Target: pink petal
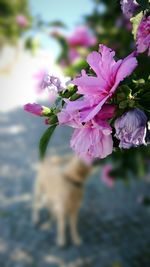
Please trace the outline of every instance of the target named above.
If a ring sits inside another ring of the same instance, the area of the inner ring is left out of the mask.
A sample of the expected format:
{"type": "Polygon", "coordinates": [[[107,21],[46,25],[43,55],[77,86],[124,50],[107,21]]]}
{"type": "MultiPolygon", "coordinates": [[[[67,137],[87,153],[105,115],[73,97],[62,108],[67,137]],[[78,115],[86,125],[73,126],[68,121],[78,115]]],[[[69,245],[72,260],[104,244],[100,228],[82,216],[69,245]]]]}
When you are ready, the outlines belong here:
{"type": "Polygon", "coordinates": [[[80,110],[89,106],[89,101],[85,99],[80,99],[82,100],[70,101],[66,101],[67,103],[66,110],[71,112],[72,111],[80,110]]]}
{"type": "Polygon", "coordinates": [[[109,95],[105,96],[104,96],[98,105],[95,107],[93,109],[84,120],[84,122],[86,122],[92,119],[101,109],[103,105],[109,97],[109,95]]]}
{"type": "Polygon", "coordinates": [[[60,125],[67,125],[74,128],[80,128],[82,125],[80,121],[79,114],[79,112],[73,112],[71,113],[66,110],[67,109],[62,109],[61,112],[60,111],[57,115],[59,122],[60,125]]]}
{"type": "Polygon", "coordinates": [[[110,135],[104,135],[102,140],[103,152],[101,156],[101,158],[104,158],[111,154],[113,150],[113,143],[112,136],[110,135]]]}
{"type": "Polygon", "coordinates": [[[108,119],[112,118],[115,114],[116,108],[114,105],[109,105],[105,104],[107,105],[103,105],[102,109],[100,111],[97,115],[97,118],[102,120],[104,119],[108,119]]]}
{"type": "Polygon", "coordinates": [[[95,51],[94,51],[88,55],[87,60],[87,61],[90,66],[94,71],[97,75],[97,76],[101,76],[100,68],[99,63],[101,61],[101,57],[100,53],[99,53],[95,51]]]}
{"type": "Polygon", "coordinates": [[[123,80],[123,79],[131,74],[136,67],[138,63],[135,57],[129,57],[125,58],[122,62],[122,63],[119,68],[116,76],[116,82],[114,83],[119,84],[119,82],[123,80]]]}
{"type": "Polygon", "coordinates": [[[103,88],[106,88],[107,84],[101,77],[92,77],[87,75],[83,72],[82,71],[82,76],[73,80],[72,83],[78,86],[78,92],[81,94],[99,94],[101,92],[105,92],[105,89],[103,88]]]}

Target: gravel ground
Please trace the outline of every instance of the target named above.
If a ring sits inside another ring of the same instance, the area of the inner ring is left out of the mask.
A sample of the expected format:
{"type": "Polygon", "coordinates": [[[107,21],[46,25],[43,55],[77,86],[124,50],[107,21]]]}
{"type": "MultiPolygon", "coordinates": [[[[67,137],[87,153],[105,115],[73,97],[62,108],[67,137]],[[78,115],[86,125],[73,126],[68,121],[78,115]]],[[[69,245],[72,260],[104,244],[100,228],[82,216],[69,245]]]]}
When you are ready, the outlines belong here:
{"type": "MultiPolygon", "coordinates": [[[[35,168],[38,158],[37,146],[39,138],[45,126],[40,122],[38,118],[26,114],[21,109],[7,114],[0,114],[0,267],[88,267],[150,267],[150,208],[142,205],[139,201],[140,197],[144,195],[150,196],[150,184],[143,181],[131,182],[130,186],[126,186],[121,182],[117,182],[113,190],[101,183],[98,172],[87,183],[84,201],[79,218],[79,230],[84,242],[79,248],[72,245],[68,237],[68,245],[64,248],[58,248],[55,244],[55,240],[56,230],[55,225],[51,224],[46,211],[41,211],[41,223],[39,227],[35,227],[32,223],[31,219],[32,193],[35,176],[35,168]]],[[[62,128],[57,130],[51,142],[49,154],[59,154],[70,153],[69,144],[69,140],[71,132],[69,128],[62,128]]]]}

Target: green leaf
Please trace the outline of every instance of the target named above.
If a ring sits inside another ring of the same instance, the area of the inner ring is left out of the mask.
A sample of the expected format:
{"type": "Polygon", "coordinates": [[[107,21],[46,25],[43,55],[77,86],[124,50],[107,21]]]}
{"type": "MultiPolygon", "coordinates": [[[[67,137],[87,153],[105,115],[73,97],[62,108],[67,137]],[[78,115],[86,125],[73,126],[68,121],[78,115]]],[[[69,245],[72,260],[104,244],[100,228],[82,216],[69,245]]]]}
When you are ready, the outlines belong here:
{"type": "Polygon", "coordinates": [[[128,101],[126,100],[122,101],[119,103],[119,108],[121,109],[125,109],[127,107],[128,103],[128,101]]]}
{"type": "Polygon", "coordinates": [[[61,97],[64,98],[68,98],[75,94],[77,90],[75,86],[69,88],[63,92],[60,92],[61,97]]]}
{"type": "Polygon", "coordinates": [[[82,69],[86,69],[88,67],[88,63],[83,59],[79,59],[75,61],[72,65],[73,69],[77,72],[80,73],[82,69]]]}
{"type": "Polygon", "coordinates": [[[135,107],[136,103],[133,99],[130,99],[128,102],[129,107],[131,108],[135,107]]]}
{"type": "Polygon", "coordinates": [[[143,109],[147,109],[145,110],[150,111],[150,92],[145,92],[147,93],[144,93],[139,101],[139,104],[143,107],[145,108],[143,109]]]}
{"type": "Polygon", "coordinates": [[[137,3],[141,6],[143,10],[147,9],[149,5],[149,0],[136,0],[137,3]]]}
{"type": "Polygon", "coordinates": [[[125,93],[121,92],[122,93],[118,93],[117,96],[117,101],[119,102],[125,99],[126,97],[125,93]]]}
{"type": "Polygon", "coordinates": [[[88,63],[84,60],[83,59],[79,59],[77,60],[71,65],[68,66],[70,67],[67,67],[64,69],[65,73],[66,76],[70,76],[73,77],[80,73],[82,69],[86,69],[88,67],[88,63]]]}
{"type": "Polygon", "coordinates": [[[72,101],[74,101],[82,97],[83,96],[76,93],[74,94],[70,97],[71,102],[72,101]]]}
{"type": "Polygon", "coordinates": [[[56,125],[53,125],[51,126],[45,131],[40,140],[39,144],[39,148],[40,158],[43,159],[45,155],[47,148],[48,144],[53,133],[56,127],[56,125]]]}
{"type": "Polygon", "coordinates": [[[132,91],[127,85],[123,85],[119,87],[117,91],[117,94],[120,93],[118,94],[123,93],[124,95],[124,97],[128,97],[132,92],[132,91]]]}
{"type": "Polygon", "coordinates": [[[138,13],[137,15],[130,19],[131,22],[133,27],[132,32],[135,40],[136,38],[136,36],[138,28],[139,25],[143,16],[143,12],[138,13]]]}
{"type": "Polygon", "coordinates": [[[68,57],[68,51],[69,49],[68,44],[64,36],[62,35],[58,35],[54,36],[53,34],[53,37],[55,37],[59,44],[61,48],[61,54],[57,60],[59,62],[64,59],[66,59],[67,61],[68,57]]]}

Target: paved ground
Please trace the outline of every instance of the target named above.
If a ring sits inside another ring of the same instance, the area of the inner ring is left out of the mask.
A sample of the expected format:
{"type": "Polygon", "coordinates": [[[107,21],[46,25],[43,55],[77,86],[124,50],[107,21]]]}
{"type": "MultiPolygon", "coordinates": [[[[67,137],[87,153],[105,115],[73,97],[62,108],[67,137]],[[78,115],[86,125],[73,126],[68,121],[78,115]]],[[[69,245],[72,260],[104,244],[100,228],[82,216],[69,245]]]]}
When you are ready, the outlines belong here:
{"type": "MultiPolygon", "coordinates": [[[[54,240],[56,232],[55,225],[49,226],[49,222],[46,211],[42,212],[41,224],[39,228],[33,226],[31,220],[31,210],[32,190],[35,176],[35,172],[34,168],[37,161],[37,146],[39,137],[43,130],[44,126],[39,122],[39,118],[32,117],[22,111],[18,110],[10,114],[1,114],[0,119],[0,221],[0,267],[102,267],[150,267],[150,208],[146,207],[139,203],[138,199],[143,195],[150,195],[150,184],[140,181],[132,182],[129,187],[125,186],[122,182],[118,182],[113,190],[108,188],[100,182],[98,174],[91,178],[87,184],[85,197],[79,220],[79,229],[84,241],[84,243],[79,247],[72,246],[68,238],[68,244],[65,248],[61,249],[56,246],[54,240]]],[[[69,151],[69,143],[70,129],[63,128],[57,131],[51,143],[50,153],[64,153],[69,151]]]]}

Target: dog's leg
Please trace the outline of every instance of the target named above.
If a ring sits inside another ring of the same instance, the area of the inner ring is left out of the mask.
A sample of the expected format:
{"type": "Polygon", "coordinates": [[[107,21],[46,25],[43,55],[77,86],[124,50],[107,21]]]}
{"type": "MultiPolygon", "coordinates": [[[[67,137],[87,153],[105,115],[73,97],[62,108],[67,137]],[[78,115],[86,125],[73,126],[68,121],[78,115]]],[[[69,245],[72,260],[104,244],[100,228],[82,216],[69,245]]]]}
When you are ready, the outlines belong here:
{"type": "Polygon", "coordinates": [[[39,183],[37,183],[34,189],[34,194],[33,205],[32,216],[32,220],[34,224],[37,224],[39,221],[39,211],[41,207],[41,188],[39,183]]]}
{"type": "Polygon", "coordinates": [[[58,210],[56,214],[57,224],[57,244],[60,246],[64,246],[66,242],[65,234],[66,220],[65,212],[61,210],[59,210],[59,212],[58,210]]]}
{"type": "Polygon", "coordinates": [[[81,240],[77,230],[77,212],[71,212],[69,216],[70,226],[71,237],[74,244],[76,245],[80,245],[82,242],[82,240],[81,240]]]}

